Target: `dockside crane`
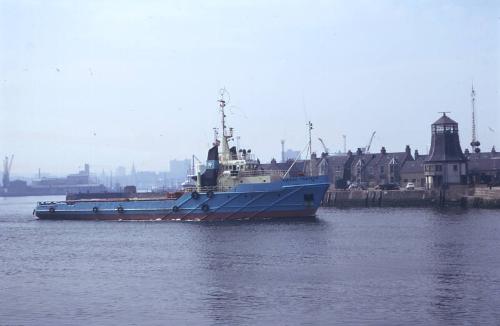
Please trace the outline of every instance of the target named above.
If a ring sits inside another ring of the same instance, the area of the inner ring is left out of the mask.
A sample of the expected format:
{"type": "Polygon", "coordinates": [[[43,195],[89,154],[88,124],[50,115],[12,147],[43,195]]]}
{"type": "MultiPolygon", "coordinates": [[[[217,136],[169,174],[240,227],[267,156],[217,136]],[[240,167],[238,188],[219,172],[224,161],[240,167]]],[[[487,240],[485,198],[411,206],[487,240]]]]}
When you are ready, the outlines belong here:
{"type": "Polygon", "coordinates": [[[10,180],[10,173],[14,156],[15,155],[11,155],[10,161],[7,155],[4,159],[3,169],[2,184],[4,188],[7,188],[9,186],[10,180]]]}
{"type": "Polygon", "coordinates": [[[196,175],[195,163],[195,159],[198,164],[202,164],[201,160],[195,155],[193,154],[192,156],[192,160],[191,171],[187,172],[192,174],[190,175],[196,175]]]}
{"type": "Polygon", "coordinates": [[[373,132],[367,145],[365,148],[365,152],[364,150],[365,153],[369,153],[370,148],[373,140],[376,133],[376,131],[373,131],[373,132]]]}
{"type": "Polygon", "coordinates": [[[322,145],[323,149],[324,149],[324,153],[328,155],[329,151],[329,150],[326,146],[322,138],[318,138],[318,139],[322,145]]]}

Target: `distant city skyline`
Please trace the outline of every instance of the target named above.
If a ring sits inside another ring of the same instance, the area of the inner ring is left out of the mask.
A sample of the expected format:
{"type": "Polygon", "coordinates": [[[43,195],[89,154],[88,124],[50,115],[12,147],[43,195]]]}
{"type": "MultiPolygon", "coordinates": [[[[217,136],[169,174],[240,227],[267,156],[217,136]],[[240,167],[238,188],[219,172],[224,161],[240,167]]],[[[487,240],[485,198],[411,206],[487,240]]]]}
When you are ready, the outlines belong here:
{"type": "Polygon", "coordinates": [[[307,120],[313,123],[313,150],[320,154],[323,148],[317,139],[321,137],[332,153],[343,150],[343,135],[347,135],[347,150],[366,146],[373,131],[376,135],[371,146],[374,153],[384,145],[389,152],[403,151],[407,144],[425,154],[430,144],[430,124],[440,117],[439,111],[451,111],[450,115],[459,125],[462,149],[468,148],[472,138],[471,83],[476,91],[477,133],[483,152],[500,143],[500,79],[500,4],[496,1],[434,1],[412,2],[382,1],[331,1],[310,3],[306,1],[205,2],[201,1],[177,2],[94,1],[42,2],[4,0],[0,7],[0,156],[15,154],[12,175],[35,175],[38,170],[57,175],[71,174],[88,162],[96,172],[134,164],[143,171],[167,171],[169,160],[189,158],[194,154],[203,161],[213,140],[213,127],[219,127],[217,104],[219,89],[224,87],[229,91],[228,118],[243,148],[250,148],[262,162],[281,159],[281,139],[286,140],[286,149],[301,150],[307,142],[307,120]]]}

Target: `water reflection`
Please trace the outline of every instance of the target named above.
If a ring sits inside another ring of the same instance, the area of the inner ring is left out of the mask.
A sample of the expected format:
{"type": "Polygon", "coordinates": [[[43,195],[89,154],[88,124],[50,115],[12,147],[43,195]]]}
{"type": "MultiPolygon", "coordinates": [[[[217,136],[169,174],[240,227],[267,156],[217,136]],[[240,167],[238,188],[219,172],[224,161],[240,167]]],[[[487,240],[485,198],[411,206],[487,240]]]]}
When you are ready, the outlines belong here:
{"type": "Polygon", "coordinates": [[[434,210],[431,218],[432,236],[429,247],[432,264],[431,268],[433,288],[434,295],[431,298],[431,315],[435,317],[439,322],[448,323],[462,321],[467,312],[466,300],[467,290],[469,280],[468,277],[472,272],[469,268],[471,264],[469,257],[466,252],[466,245],[464,241],[464,230],[468,230],[467,229],[471,216],[466,210],[460,209],[445,209],[440,209],[434,210]]]}
{"type": "Polygon", "coordinates": [[[463,301],[465,293],[465,271],[464,256],[462,255],[463,245],[451,243],[445,243],[436,245],[435,249],[437,258],[442,260],[436,264],[437,269],[434,274],[435,279],[434,290],[436,293],[433,300],[434,310],[433,314],[440,320],[445,321],[449,321],[460,320],[460,316],[466,313],[463,301]],[[453,259],[453,263],[449,262],[453,259]]]}
{"type": "Polygon", "coordinates": [[[300,266],[307,251],[312,255],[322,255],[321,251],[316,248],[309,248],[303,236],[309,232],[315,241],[321,240],[321,230],[325,222],[317,218],[301,218],[279,219],[252,221],[214,222],[200,224],[200,236],[197,240],[203,242],[203,252],[201,256],[206,257],[200,263],[200,268],[205,271],[203,283],[207,283],[206,292],[202,294],[204,309],[207,317],[215,324],[232,325],[266,320],[272,312],[276,313],[282,304],[288,304],[286,296],[281,293],[290,295],[296,291],[291,288],[283,288],[282,280],[292,278],[296,268],[300,266]]]}
{"type": "Polygon", "coordinates": [[[149,323],[192,324],[356,324],[446,324],[498,324],[500,299],[500,219],[497,211],[477,210],[389,209],[321,209],[318,218],[258,221],[223,222],[81,222],[69,221],[39,222],[31,217],[32,199],[7,201],[0,209],[0,320],[5,324],[47,325],[52,324],[70,324],[76,320],[81,324],[140,324],[149,323]]]}

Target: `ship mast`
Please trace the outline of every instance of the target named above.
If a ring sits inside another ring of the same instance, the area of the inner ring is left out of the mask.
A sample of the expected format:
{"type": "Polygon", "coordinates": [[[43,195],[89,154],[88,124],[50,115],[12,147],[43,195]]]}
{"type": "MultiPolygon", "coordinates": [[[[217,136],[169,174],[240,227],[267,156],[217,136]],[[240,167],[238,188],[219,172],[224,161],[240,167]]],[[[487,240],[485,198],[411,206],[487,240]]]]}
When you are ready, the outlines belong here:
{"type": "Polygon", "coordinates": [[[233,129],[229,127],[229,132],[227,131],[225,117],[226,119],[225,110],[226,102],[224,99],[225,89],[222,89],[220,93],[220,99],[218,100],[221,113],[222,135],[222,143],[221,160],[224,161],[229,161],[230,157],[229,152],[229,145],[228,141],[233,137],[233,129]]]}
{"type": "Polygon", "coordinates": [[[308,150],[309,164],[309,168],[310,176],[312,176],[312,162],[311,158],[312,154],[312,137],[311,133],[313,128],[311,121],[308,121],[307,125],[308,127],[308,134],[309,138],[308,145],[308,150]]]}

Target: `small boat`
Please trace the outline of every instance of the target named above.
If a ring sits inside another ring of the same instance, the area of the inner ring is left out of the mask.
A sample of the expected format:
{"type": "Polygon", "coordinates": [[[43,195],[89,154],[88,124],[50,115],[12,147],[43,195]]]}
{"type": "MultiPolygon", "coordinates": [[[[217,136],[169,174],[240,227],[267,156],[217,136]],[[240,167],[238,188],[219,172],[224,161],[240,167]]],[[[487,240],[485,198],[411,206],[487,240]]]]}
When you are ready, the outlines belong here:
{"type": "Polygon", "coordinates": [[[289,171],[275,170],[265,170],[260,167],[260,161],[256,160],[250,150],[238,149],[234,146],[230,147],[230,143],[233,139],[233,128],[227,128],[224,110],[226,103],[222,94],[219,104],[222,124],[222,134],[219,141],[217,134],[213,146],[208,152],[205,168],[202,173],[200,168],[192,178],[196,183],[187,185],[177,192],[160,194],[155,197],[97,198],[91,198],[53,202],[38,202],[34,214],[40,219],[99,220],[184,220],[199,221],[261,219],[287,217],[309,217],[314,216],[329,186],[327,176],[291,176],[289,171]]]}

